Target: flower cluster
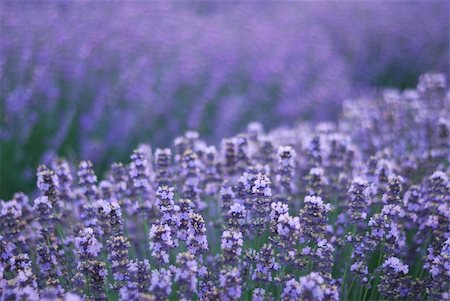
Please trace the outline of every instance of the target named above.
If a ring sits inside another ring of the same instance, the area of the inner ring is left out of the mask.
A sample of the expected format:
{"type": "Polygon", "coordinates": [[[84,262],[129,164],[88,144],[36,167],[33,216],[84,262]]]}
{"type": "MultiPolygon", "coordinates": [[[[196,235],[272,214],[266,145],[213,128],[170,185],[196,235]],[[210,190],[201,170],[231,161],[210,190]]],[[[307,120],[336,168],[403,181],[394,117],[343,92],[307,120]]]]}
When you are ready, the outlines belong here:
{"type": "Polygon", "coordinates": [[[448,92],[440,76],[425,75],[415,91],[382,94],[383,101],[396,108],[388,112],[377,111],[377,104],[365,102],[349,105],[338,125],[325,123],[307,124],[266,132],[255,123],[242,133],[222,140],[219,146],[209,146],[194,130],[176,139],[173,149],[158,149],[153,153],[149,145],[140,145],[132,154],[128,162],[114,163],[102,178],[94,173],[94,165],[89,161],[82,161],[75,175],[71,168],[74,164],[61,158],[53,158],[52,165],[40,165],[37,170],[37,189],[33,197],[17,192],[10,201],[0,200],[0,291],[5,300],[292,300],[372,300],[377,299],[448,300],[450,233],[450,184],[448,152],[443,143],[442,119],[430,118],[437,112],[448,110],[448,92]],[[350,121],[362,123],[356,128],[348,126],[350,121]],[[411,99],[402,107],[400,100],[411,99]],[[360,116],[371,116],[361,121],[360,116]]]}
{"type": "Polygon", "coordinates": [[[166,224],[161,224],[157,225],[153,225],[150,230],[149,235],[150,245],[150,249],[152,252],[152,256],[160,260],[165,263],[169,263],[169,256],[168,251],[175,246],[175,242],[172,238],[171,227],[166,224]]]}
{"type": "Polygon", "coordinates": [[[225,230],[222,235],[221,242],[221,248],[223,251],[224,262],[228,264],[232,264],[238,262],[242,253],[243,241],[243,237],[241,232],[234,230],[225,230]]]}
{"type": "Polygon", "coordinates": [[[287,281],[280,299],[287,301],[304,300],[310,301],[317,300],[321,301],[324,300],[340,300],[335,292],[331,291],[324,286],[325,280],[317,273],[313,273],[299,278],[299,280],[291,279],[287,281]]]}

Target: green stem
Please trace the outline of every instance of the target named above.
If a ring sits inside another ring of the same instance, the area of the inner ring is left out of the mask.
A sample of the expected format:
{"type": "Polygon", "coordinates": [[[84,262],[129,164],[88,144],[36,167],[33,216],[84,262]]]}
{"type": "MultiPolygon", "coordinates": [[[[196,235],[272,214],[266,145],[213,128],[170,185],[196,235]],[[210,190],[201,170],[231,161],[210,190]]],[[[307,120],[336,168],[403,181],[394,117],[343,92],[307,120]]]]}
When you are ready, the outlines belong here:
{"type": "MultiPolygon", "coordinates": [[[[367,295],[368,291],[368,285],[366,285],[364,291],[363,298],[360,300],[366,300],[367,295]]],[[[369,282],[370,284],[370,281],[369,282]]]]}
{"type": "Polygon", "coordinates": [[[349,288],[346,293],[344,300],[347,300],[348,296],[349,296],[350,292],[352,289],[355,282],[355,280],[353,279],[349,287],[349,288]]]}
{"type": "MultiPolygon", "coordinates": [[[[383,255],[384,255],[383,252],[384,243],[383,243],[380,248],[377,261],[377,265],[376,265],[375,269],[380,266],[380,265],[382,261],[383,255]]],[[[378,280],[378,276],[377,279],[376,279],[369,298],[371,300],[374,296],[374,295],[377,290],[378,280]]]]}
{"type": "MultiPolygon", "coordinates": [[[[351,255],[353,249],[351,244],[348,251],[347,249],[345,253],[344,252],[344,256],[345,268],[343,278],[341,286],[341,297],[343,293],[345,288],[345,287],[347,275],[350,264],[349,255],[351,255]]],[[[350,233],[353,238],[356,231],[356,226],[354,225],[351,226],[351,230],[350,233]]]]}

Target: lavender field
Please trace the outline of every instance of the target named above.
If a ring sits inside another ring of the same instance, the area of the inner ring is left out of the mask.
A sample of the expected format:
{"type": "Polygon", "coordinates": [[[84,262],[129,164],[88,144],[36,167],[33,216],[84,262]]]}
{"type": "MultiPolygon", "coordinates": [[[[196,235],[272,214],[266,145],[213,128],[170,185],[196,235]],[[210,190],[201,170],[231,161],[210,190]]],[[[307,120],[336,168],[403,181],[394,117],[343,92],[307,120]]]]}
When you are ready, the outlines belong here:
{"type": "Polygon", "coordinates": [[[449,1],[397,1],[199,2],[5,1],[0,3],[0,300],[224,300],[281,301],[370,300],[450,300],[450,182],[449,1]]]}

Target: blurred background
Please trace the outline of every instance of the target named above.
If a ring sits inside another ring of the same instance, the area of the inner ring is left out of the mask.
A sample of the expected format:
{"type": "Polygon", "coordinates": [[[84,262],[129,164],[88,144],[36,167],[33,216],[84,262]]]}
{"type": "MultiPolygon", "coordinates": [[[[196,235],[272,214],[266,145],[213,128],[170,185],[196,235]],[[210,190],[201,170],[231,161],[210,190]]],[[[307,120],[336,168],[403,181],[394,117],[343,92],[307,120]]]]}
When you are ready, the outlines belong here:
{"type": "Polygon", "coordinates": [[[0,6],[0,84],[0,198],[9,198],[15,191],[31,191],[34,186],[34,172],[39,163],[54,155],[65,156],[72,160],[91,159],[99,173],[111,162],[125,159],[139,143],[149,143],[154,147],[170,146],[172,139],[189,129],[197,130],[208,142],[214,143],[241,130],[251,121],[261,121],[267,129],[307,120],[313,122],[337,120],[343,100],[370,94],[386,87],[406,88],[416,86],[418,75],[428,71],[449,72],[449,1],[388,1],[257,2],[248,3],[219,1],[211,2],[89,2],[85,1],[17,2],[1,1],[0,6]]]}

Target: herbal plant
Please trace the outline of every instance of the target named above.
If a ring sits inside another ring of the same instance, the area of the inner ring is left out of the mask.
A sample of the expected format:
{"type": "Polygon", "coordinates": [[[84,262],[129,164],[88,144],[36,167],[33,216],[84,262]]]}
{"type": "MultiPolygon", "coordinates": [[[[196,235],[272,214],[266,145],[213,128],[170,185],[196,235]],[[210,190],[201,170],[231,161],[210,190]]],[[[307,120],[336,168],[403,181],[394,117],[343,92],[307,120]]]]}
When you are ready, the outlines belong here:
{"type": "Polygon", "coordinates": [[[17,192],[12,199],[0,202],[0,289],[2,300],[376,300],[384,299],[423,300],[448,300],[450,259],[449,98],[445,77],[441,74],[423,74],[416,90],[388,91],[378,98],[346,103],[342,117],[337,124],[306,124],[265,132],[260,123],[251,123],[245,132],[222,140],[219,147],[206,144],[194,130],[174,139],[173,147],[153,150],[149,145],[140,145],[132,154],[128,163],[114,163],[102,179],[97,178],[90,161],[81,161],[75,172],[71,161],[55,157],[49,166],[41,165],[37,170],[37,195],[31,196],[17,192]]]}

